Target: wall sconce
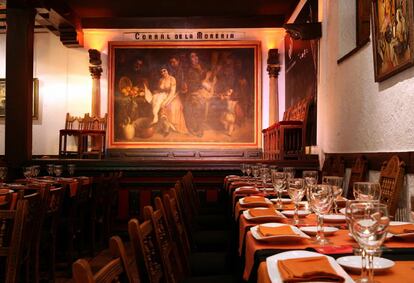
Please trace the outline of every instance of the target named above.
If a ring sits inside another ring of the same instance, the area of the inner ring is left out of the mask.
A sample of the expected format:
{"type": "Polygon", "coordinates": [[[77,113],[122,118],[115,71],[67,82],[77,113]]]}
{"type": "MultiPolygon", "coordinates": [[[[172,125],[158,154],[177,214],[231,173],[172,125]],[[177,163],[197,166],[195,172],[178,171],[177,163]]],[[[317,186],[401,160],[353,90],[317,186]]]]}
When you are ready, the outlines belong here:
{"type": "Polygon", "coordinates": [[[267,66],[267,70],[269,74],[269,77],[277,77],[280,70],[279,57],[278,49],[269,49],[268,52],[267,66]]]}

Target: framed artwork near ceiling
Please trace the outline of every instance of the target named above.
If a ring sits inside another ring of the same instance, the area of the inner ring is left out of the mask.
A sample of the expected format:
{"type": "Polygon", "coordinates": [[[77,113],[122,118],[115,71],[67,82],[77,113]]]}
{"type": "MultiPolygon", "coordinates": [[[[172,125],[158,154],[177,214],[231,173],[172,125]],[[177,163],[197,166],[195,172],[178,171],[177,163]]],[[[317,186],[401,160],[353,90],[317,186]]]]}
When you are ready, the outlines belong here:
{"type": "Polygon", "coordinates": [[[109,148],[181,148],[228,149],[241,148],[249,148],[256,149],[261,147],[261,58],[260,41],[224,41],[204,42],[109,42],[109,86],[108,115],[109,148]]]}
{"type": "MultiPolygon", "coordinates": [[[[33,80],[33,106],[32,115],[34,120],[38,119],[39,113],[39,81],[36,77],[33,80]]],[[[0,79],[0,118],[4,118],[6,114],[6,80],[4,79],[0,79]]]]}
{"type": "Polygon", "coordinates": [[[373,19],[373,45],[375,81],[380,82],[392,76],[413,65],[414,59],[414,38],[413,3],[409,0],[384,0],[380,1],[373,1],[373,11],[372,15],[373,19]]]}

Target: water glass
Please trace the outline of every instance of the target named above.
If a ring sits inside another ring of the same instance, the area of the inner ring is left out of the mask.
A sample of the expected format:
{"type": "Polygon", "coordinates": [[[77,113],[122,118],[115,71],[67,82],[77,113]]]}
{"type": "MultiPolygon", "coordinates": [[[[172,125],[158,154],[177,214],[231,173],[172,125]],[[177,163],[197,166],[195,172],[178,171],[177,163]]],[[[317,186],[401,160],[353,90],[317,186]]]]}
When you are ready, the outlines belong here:
{"type": "Polygon", "coordinates": [[[318,181],[318,171],[312,170],[306,170],[302,172],[302,177],[304,178],[306,186],[316,185],[318,181]]]}
{"type": "Polygon", "coordinates": [[[23,167],[23,174],[26,179],[27,180],[28,180],[32,177],[33,173],[33,168],[30,166],[25,166],[27,167],[23,167]]]}
{"type": "Polygon", "coordinates": [[[354,198],[357,200],[380,200],[381,194],[381,188],[379,183],[369,182],[355,182],[353,186],[353,190],[354,198]]]}
{"type": "Polygon", "coordinates": [[[53,173],[54,173],[56,177],[60,177],[61,173],[62,175],[63,170],[63,166],[61,165],[54,165],[53,169],[53,173]]]}
{"type": "Polygon", "coordinates": [[[368,263],[367,273],[369,277],[362,282],[374,283],[374,272],[373,265],[374,257],[380,247],[383,243],[385,239],[390,220],[389,221],[388,208],[385,204],[369,201],[367,202],[358,202],[350,204],[349,209],[351,230],[354,238],[362,249],[363,249],[366,255],[368,263]]]}
{"type": "Polygon", "coordinates": [[[343,177],[335,176],[324,176],[322,182],[324,184],[328,184],[332,186],[334,197],[334,213],[338,213],[338,211],[337,198],[342,195],[343,189],[343,177]]]}
{"type": "Polygon", "coordinates": [[[318,185],[311,185],[308,189],[308,193],[309,203],[312,209],[317,215],[317,230],[316,243],[320,245],[325,245],[330,243],[330,241],[324,237],[323,224],[323,215],[328,213],[331,209],[333,204],[334,198],[332,186],[324,184],[318,185]]]}
{"type": "Polygon", "coordinates": [[[75,164],[68,164],[67,167],[67,169],[69,176],[73,176],[75,172],[76,166],[75,164]]]}
{"type": "Polygon", "coordinates": [[[294,178],[295,174],[295,168],[293,167],[284,167],[283,169],[283,173],[284,171],[288,180],[289,179],[294,178]]]}
{"type": "Polygon", "coordinates": [[[272,170],[271,173],[272,184],[277,195],[277,202],[276,207],[277,209],[281,209],[283,208],[282,199],[281,200],[282,194],[283,192],[286,187],[286,174],[283,172],[279,172],[275,170],[272,170]]]}
{"type": "Polygon", "coordinates": [[[304,185],[304,180],[301,178],[292,178],[287,180],[287,191],[290,197],[291,198],[295,205],[294,215],[293,220],[293,224],[295,225],[299,224],[299,218],[298,213],[299,207],[299,203],[302,199],[305,194],[306,190],[305,186],[304,185]]]}
{"type": "Polygon", "coordinates": [[[245,164],[245,168],[248,179],[250,178],[250,174],[252,173],[252,169],[250,164],[245,164]]]}
{"type": "Polygon", "coordinates": [[[49,176],[52,176],[54,172],[54,164],[48,164],[46,165],[47,167],[47,172],[49,176]]]}
{"type": "Polygon", "coordinates": [[[244,163],[240,165],[240,169],[242,173],[242,176],[244,176],[246,172],[246,163],[245,165],[244,163]]]}
{"type": "Polygon", "coordinates": [[[33,175],[35,177],[37,177],[40,173],[40,166],[38,165],[34,165],[33,167],[32,165],[33,175]]]}
{"type": "Polygon", "coordinates": [[[7,175],[8,169],[7,167],[0,167],[0,183],[3,183],[7,175]]]}

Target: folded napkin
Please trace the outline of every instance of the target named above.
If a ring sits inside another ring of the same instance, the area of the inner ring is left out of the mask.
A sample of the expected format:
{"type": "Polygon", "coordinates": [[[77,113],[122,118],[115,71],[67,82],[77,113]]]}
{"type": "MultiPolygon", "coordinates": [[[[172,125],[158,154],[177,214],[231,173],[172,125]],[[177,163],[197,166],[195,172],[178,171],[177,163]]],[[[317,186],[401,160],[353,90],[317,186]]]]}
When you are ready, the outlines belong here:
{"type": "Polygon", "coordinates": [[[266,199],[263,197],[252,197],[248,196],[249,197],[245,197],[243,200],[244,203],[266,203],[266,199]]]}
{"type": "Polygon", "coordinates": [[[290,226],[286,225],[284,225],[276,227],[271,227],[260,225],[259,224],[258,229],[259,233],[264,236],[266,237],[284,235],[297,235],[292,229],[290,226]]]}
{"type": "Polygon", "coordinates": [[[401,225],[393,225],[388,227],[388,232],[389,232],[396,235],[400,234],[409,233],[414,233],[414,224],[405,224],[401,225]]]}
{"type": "Polygon", "coordinates": [[[345,282],[344,278],[337,274],[331,265],[326,257],[308,257],[304,258],[295,258],[283,260],[279,260],[277,263],[278,267],[283,283],[300,282],[316,281],[333,282],[345,282]]]}
{"type": "Polygon", "coordinates": [[[264,209],[251,209],[250,208],[249,213],[252,217],[269,216],[276,216],[278,215],[275,210],[276,209],[270,208],[266,208],[264,209]]]}

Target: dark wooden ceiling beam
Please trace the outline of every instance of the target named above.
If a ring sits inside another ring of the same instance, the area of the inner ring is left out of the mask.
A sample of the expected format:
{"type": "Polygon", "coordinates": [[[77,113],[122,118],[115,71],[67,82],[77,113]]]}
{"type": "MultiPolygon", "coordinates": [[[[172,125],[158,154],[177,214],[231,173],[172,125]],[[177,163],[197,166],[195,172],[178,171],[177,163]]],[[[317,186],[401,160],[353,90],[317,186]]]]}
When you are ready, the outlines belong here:
{"type": "Polygon", "coordinates": [[[259,16],[252,16],[236,17],[232,16],[224,17],[219,16],[203,17],[148,17],[126,18],[82,18],[82,28],[106,29],[113,28],[121,29],[138,28],[269,28],[267,27],[275,28],[282,27],[285,20],[284,15],[263,15],[259,16]]]}

